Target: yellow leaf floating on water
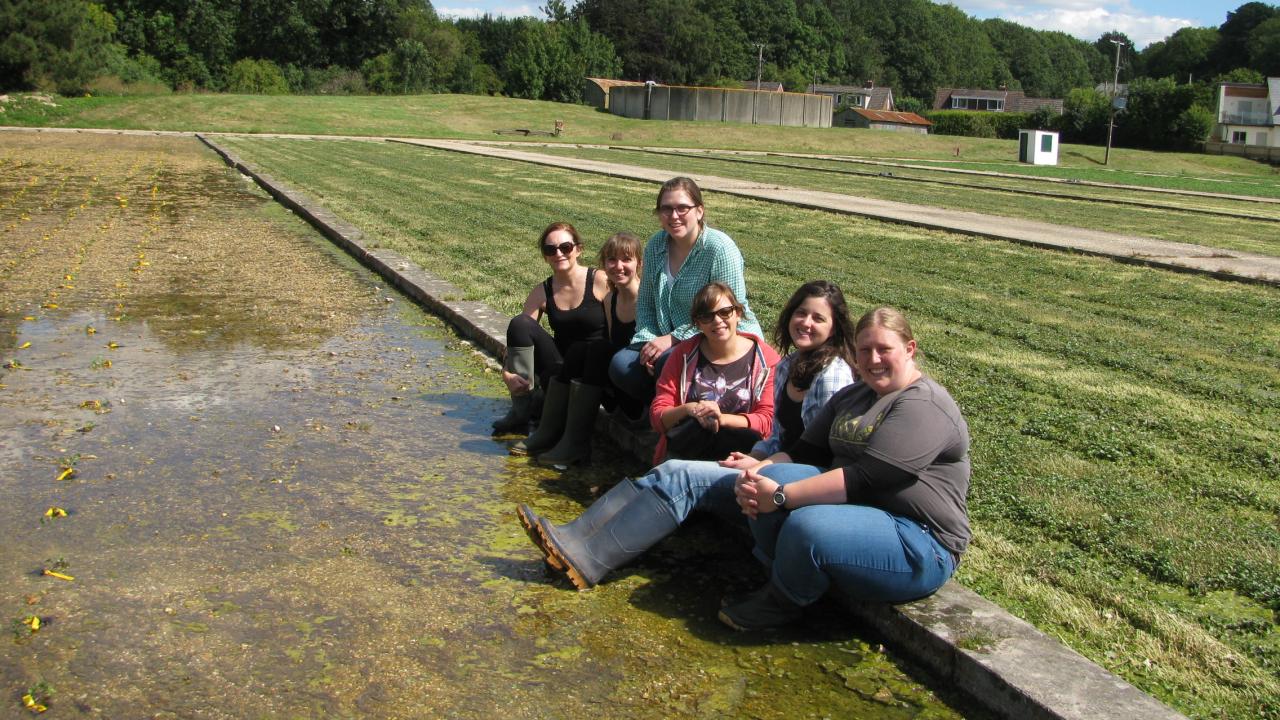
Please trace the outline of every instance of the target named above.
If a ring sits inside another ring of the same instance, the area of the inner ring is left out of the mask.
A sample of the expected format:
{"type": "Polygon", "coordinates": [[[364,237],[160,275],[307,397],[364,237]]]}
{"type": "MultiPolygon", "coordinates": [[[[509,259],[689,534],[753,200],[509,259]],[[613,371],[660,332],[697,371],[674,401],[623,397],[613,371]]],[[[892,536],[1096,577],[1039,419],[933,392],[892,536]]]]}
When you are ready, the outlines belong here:
{"type": "Polygon", "coordinates": [[[27,617],[22,620],[23,625],[29,627],[32,633],[33,633],[39,630],[41,626],[41,619],[37,616],[33,615],[27,617]]]}
{"type": "Polygon", "coordinates": [[[33,321],[37,319],[33,316],[27,315],[29,316],[24,316],[23,319],[25,321],[33,321]]]}
{"type": "Polygon", "coordinates": [[[71,274],[65,274],[64,276],[64,280],[66,281],[70,281],[74,280],[74,276],[71,274]]]}
{"type": "Polygon", "coordinates": [[[52,302],[47,302],[42,305],[43,308],[48,309],[57,309],[59,304],[52,302]]]}
{"type": "Polygon", "coordinates": [[[66,510],[57,506],[50,506],[43,515],[49,518],[64,518],[69,516],[66,510]]]}
{"type": "Polygon", "coordinates": [[[19,349],[26,349],[30,347],[31,347],[31,343],[32,342],[28,341],[23,343],[23,344],[19,346],[19,349]]]}
{"type": "Polygon", "coordinates": [[[7,369],[13,370],[20,369],[26,369],[18,361],[14,359],[10,359],[5,363],[3,367],[7,369]]]}
{"type": "Polygon", "coordinates": [[[91,335],[96,334],[96,328],[90,325],[91,326],[86,326],[85,330],[86,334],[91,335]]]}
{"type": "Polygon", "coordinates": [[[65,467],[55,480],[62,481],[74,477],[76,472],[75,468],[71,467],[65,467]]]}
{"type": "Polygon", "coordinates": [[[23,695],[22,699],[24,706],[35,713],[44,713],[48,707],[36,701],[30,693],[23,695]]]}
{"type": "Polygon", "coordinates": [[[46,569],[43,570],[43,575],[61,579],[67,581],[74,581],[74,577],[57,571],[46,569]]]}
{"type": "Polygon", "coordinates": [[[109,342],[104,346],[110,349],[115,349],[119,348],[119,347],[118,343],[114,342],[109,342]]]}

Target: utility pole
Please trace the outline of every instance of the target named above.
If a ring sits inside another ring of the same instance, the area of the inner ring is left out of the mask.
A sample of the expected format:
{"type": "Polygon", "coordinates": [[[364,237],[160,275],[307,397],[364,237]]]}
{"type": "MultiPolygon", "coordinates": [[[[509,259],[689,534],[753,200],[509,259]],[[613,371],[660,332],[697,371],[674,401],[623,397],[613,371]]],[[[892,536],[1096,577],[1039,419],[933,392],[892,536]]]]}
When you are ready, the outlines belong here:
{"type": "Polygon", "coordinates": [[[756,124],[756,110],[762,75],[762,63],[764,43],[754,43],[758,50],[757,85],[753,94],[752,109],[752,124],[756,124]]]}
{"type": "Polygon", "coordinates": [[[1114,38],[1109,41],[1116,45],[1114,77],[1111,92],[1109,120],[1106,150],[1104,157],[1104,165],[1109,164],[1109,155],[1111,147],[1114,124],[1116,95],[1118,91],[1118,74],[1120,58],[1120,49],[1127,44],[1114,38]]]}

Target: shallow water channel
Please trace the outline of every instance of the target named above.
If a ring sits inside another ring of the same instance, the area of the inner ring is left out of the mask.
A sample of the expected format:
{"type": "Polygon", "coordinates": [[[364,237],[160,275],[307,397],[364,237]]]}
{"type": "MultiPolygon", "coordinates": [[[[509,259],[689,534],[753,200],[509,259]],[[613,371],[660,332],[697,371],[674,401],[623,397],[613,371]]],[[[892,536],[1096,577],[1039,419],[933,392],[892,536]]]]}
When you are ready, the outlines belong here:
{"type": "Polygon", "coordinates": [[[470,347],[278,208],[192,140],[27,136],[0,135],[0,214],[8,256],[0,279],[0,479],[0,603],[6,634],[0,645],[0,717],[19,716],[28,689],[49,705],[49,717],[179,718],[318,717],[822,717],[945,718],[960,716],[831,608],[821,609],[798,629],[761,636],[735,635],[713,619],[721,593],[760,582],[742,543],[709,522],[692,524],[592,593],[578,593],[549,576],[512,515],[518,500],[565,520],[632,465],[605,464],[562,476],[510,455],[486,430],[501,405],[498,380],[470,347]]]}

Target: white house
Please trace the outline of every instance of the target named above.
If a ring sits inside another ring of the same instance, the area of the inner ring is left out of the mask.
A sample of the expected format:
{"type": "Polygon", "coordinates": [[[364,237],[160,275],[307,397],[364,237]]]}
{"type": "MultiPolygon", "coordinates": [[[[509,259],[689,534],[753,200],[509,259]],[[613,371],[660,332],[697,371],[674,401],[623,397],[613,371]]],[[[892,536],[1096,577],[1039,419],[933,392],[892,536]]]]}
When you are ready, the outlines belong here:
{"type": "Polygon", "coordinates": [[[1217,124],[1213,132],[1212,139],[1221,143],[1267,147],[1280,147],[1280,78],[1272,77],[1263,84],[1239,83],[1219,83],[1217,124]]]}

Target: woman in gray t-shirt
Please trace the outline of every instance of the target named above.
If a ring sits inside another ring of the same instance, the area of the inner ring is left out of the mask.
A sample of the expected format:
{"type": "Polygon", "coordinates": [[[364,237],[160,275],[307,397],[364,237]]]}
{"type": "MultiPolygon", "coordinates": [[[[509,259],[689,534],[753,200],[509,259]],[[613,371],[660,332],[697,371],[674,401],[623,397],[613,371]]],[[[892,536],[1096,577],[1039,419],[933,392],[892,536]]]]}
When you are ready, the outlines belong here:
{"type": "Polygon", "coordinates": [[[851,597],[865,601],[904,602],[932,594],[951,576],[970,538],[966,501],[970,476],[968,426],[947,390],[921,372],[915,361],[916,343],[905,317],[891,308],[876,308],[862,317],[855,327],[856,367],[861,382],[836,393],[788,452],[777,454],[744,471],[734,487],[740,507],[751,519],[756,555],[772,569],[768,585],[720,611],[720,620],[737,629],[748,630],[785,624],[799,618],[803,607],[818,600],[832,584],[851,597]]]}

